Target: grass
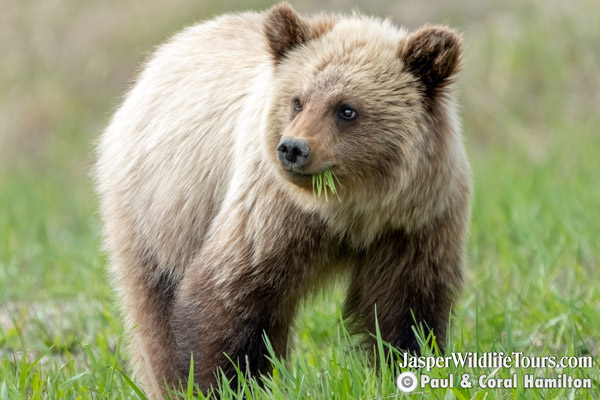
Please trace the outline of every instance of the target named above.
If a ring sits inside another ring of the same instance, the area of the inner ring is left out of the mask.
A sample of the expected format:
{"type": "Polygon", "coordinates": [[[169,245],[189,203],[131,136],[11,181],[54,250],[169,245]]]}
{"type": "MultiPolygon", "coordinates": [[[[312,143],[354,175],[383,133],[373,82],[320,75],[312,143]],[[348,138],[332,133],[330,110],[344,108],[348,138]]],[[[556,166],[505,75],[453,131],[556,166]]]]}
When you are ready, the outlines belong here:
{"type": "MultiPolygon", "coordinates": [[[[468,250],[466,283],[446,344],[450,352],[520,352],[528,356],[592,356],[594,368],[511,368],[455,367],[413,371],[436,377],[471,375],[472,388],[418,389],[415,397],[441,399],[476,399],[599,398],[600,372],[598,365],[598,333],[600,329],[599,210],[600,104],[600,27],[593,17],[600,14],[599,2],[584,0],[572,3],[528,1],[483,6],[467,1],[441,7],[426,19],[459,27],[465,34],[466,50],[464,68],[458,83],[466,141],[475,176],[474,208],[468,250]],[[514,372],[521,383],[525,373],[547,378],[560,373],[592,380],[592,389],[525,389],[481,388],[473,378],[482,374],[508,379],[514,372]]],[[[181,0],[172,12],[157,3],[140,10],[90,4],[43,9],[36,3],[19,5],[11,0],[5,5],[4,22],[0,26],[0,47],[7,56],[7,67],[0,74],[0,126],[0,400],[24,398],[144,398],[129,367],[122,322],[104,268],[106,261],[101,252],[96,202],[88,172],[93,159],[90,143],[101,129],[142,55],[193,16],[218,12],[181,0]],[[155,20],[150,31],[139,21],[155,20]],[[94,48],[94,57],[87,58],[86,50],[94,48]]],[[[387,399],[408,397],[395,387],[400,368],[380,364],[377,355],[388,351],[381,341],[374,349],[360,349],[339,318],[344,291],[342,286],[309,300],[298,317],[291,356],[285,362],[273,358],[274,368],[261,386],[239,373],[239,388],[221,387],[222,398],[297,399],[387,399]]],[[[403,21],[401,16],[415,14],[387,3],[369,2],[360,6],[368,12],[394,13],[398,20],[417,26],[425,20],[403,21]]],[[[178,398],[189,398],[193,390],[184,387],[178,398]]]]}
{"type": "Polygon", "coordinates": [[[335,182],[337,181],[338,185],[341,186],[337,177],[331,168],[329,168],[324,171],[319,173],[312,176],[312,185],[313,195],[315,199],[320,198],[322,193],[324,194],[324,199],[327,203],[328,199],[327,191],[329,190],[331,194],[336,196],[341,204],[341,199],[338,193],[335,182]]]}

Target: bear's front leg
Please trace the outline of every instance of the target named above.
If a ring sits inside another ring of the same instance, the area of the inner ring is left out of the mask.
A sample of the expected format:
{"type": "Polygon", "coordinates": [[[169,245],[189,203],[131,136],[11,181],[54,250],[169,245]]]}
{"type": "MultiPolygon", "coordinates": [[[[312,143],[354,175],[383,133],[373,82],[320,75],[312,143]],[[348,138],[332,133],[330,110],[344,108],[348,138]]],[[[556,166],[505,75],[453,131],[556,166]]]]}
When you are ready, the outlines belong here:
{"type": "MultiPolygon", "coordinates": [[[[245,375],[256,377],[270,368],[263,336],[268,337],[277,356],[285,356],[290,326],[294,318],[298,302],[317,271],[326,261],[327,240],[323,237],[322,223],[312,214],[307,214],[284,201],[279,201],[277,213],[266,212],[260,207],[249,209],[243,206],[249,203],[240,201],[223,210],[214,222],[215,228],[192,264],[188,266],[176,296],[171,319],[177,347],[177,360],[180,381],[185,381],[189,375],[190,360],[193,355],[195,381],[203,392],[215,385],[215,372],[220,368],[228,379],[233,379],[232,387],[236,386],[236,374],[232,361],[238,364],[245,375]]],[[[265,188],[264,193],[271,198],[284,198],[278,193],[270,193],[265,188]]]]}
{"type": "MultiPolygon", "coordinates": [[[[195,270],[185,278],[173,309],[173,326],[178,348],[177,361],[182,382],[188,377],[191,360],[193,355],[195,382],[204,393],[216,384],[215,374],[220,368],[228,379],[232,379],[232,387],[236,387],[236,372],[232,362],[238,365],[244,375],[255,377],[267,372],[270,365],[266,357],[267,352],[264,338],[265,334],[272,343],[275,353],[279,356],[285,356],[291,319],[296,307],[295,301],[267,281],[261,282],[250,276],[239,276],[234,280],[230,278],[222,282],[216,277],[201,270],[195,270]]],[[[241,264],[235,267],[244,268],[241,264]]]]}
{"type": "Polygon", "coordinates": [[[443,353],[446,342],[446,330],[454,299],[462,284],[462,261],[464,249],[464,226],[446,222],[446,223],[409,233],[400,230],[389,233],[380,239],[361,255],[351,282],[345,305],[345,313],[356,326],[375,334],[375,315],[383,340],[399,349],[420,355],[420,348],[413,329],[414,324],[422,324],[426,337],[431,331],[435,336],[436,342],[443,353]]]}

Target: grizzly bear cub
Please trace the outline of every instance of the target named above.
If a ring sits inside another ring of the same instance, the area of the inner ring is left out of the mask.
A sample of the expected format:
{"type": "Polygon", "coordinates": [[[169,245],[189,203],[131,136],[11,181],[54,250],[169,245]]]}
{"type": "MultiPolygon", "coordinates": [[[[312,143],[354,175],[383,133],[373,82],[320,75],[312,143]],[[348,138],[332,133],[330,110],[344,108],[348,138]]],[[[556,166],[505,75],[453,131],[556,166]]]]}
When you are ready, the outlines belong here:
{"type": "Polygon", "coordinates": [[[286,3],[262,13],[229,14],[187,29],[156,50],[100,139],[96,172],[110,269],[131,335],[131,352],[137,374],[152,398],[161,398],[167,385],[176,386],[187,378],[193,354],[195,380],[203,391],[214,385],[216,369],[232,377],[234,369],[227,356],[255,377],[269,369],[263,333],[278,355],[286,355],[290,330],[299,302],[328,276],[343,272],[350,278],[344,314],[365,333],[374,332],[376,315],[382,338],[401,350],[420,351],[412,328],[416,320],[436,335],[437,343],[443,347],[451,305],[461,286],[464,246],[470,212],[470,173],[450,85],[459,67],[462,49],[459,34],[444,26],[427,26],[410,34],[389,22],[359,15],[301,17],[286,3]],[[334,173],[338,199],[313,196],[312,178],[327,170],[334,173]]]}

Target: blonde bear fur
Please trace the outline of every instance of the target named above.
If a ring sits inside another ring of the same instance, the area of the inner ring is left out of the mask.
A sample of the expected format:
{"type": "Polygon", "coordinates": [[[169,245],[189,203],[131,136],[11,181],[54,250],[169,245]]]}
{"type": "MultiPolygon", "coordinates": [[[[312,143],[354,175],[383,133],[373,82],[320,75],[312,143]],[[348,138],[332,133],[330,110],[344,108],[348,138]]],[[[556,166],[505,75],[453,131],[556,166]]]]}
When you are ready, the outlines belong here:
{"type": "Polygon", "coordinates": [[[175,387],[186,380],[193,353],[195,381],[203,391],[214,385],[218,367],[231,377],[234,370],[224,353],[240,364],[253,377],[269,370],[262,334],[268,335],[278,355],[286,355],[289,331],[299,302],[329,274],[340,271],[351,277],[344,311],[361,333],[375,332],[375,305],[382,338],[401,349],[420,351],[412,330],[413,316],[432,330],[443,348],[450,307],[461,286],[464,247],[469,216],[470,176],[450,84],[460,65],[461,38],[449,28],[430,25],[410,34],[388,22],[359,15],[299,17],[286,3],[265,12],[227,15],[188,28],[156,50],[99,141],[96,175],[110,269],[131,335],[131,353],[135,369],[151,398],[161,398],[166,392],[164,383],[175,387]],[[331,166],[339,181],[340,202],[313,197],[310,176],[331,166]],[[302,142],[309,153],[288,160],[280,145],[285,138],[302,142]]]}

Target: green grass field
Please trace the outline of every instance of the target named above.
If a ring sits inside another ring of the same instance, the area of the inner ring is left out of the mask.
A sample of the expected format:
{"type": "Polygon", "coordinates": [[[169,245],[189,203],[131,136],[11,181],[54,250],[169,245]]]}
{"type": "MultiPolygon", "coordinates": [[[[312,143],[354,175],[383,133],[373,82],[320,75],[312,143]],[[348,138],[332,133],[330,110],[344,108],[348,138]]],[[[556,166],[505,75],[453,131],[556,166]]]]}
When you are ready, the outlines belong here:
{"type": "MultiPolygon", "coordinates": [[[[467,279],[448,342],[449,352],[521,352],[527,356],[590,356],[594,363],[592,368],[443,368],[415,372],[443,378],[455,375],[455,389],[417,389],[413,395],[422,398],[599,399],[600,392],[598,353],[600,322],[600,3],[594,0],[479,3],[465,0],[450,5],[434,1],[397,5],[390,2],[365,2],[360,8],[414,28],[426,22],[446,22],[463,30],[466,47],[464,67],[457,84],[467,147],[475,176],[474,206],[468,253],[467,279]],[[562,374],[591,380],[591,389],[524,389],[522,384],[525,373],[547,378],[562,374]],[[475,379],[483,374],[502,379],[518,375],[518,389],[481,388],[475,379]],[[472,388],[459,388],[461,375],[470,373],[472,388]]],[[[94,190],[89,175],[93,158],[93,143],[134,75],[138,64],[153,47],[186,24],[226,10],[241,10],[230,1],[217,7],[184,0],[170,4],[110,1],[77,3],[61,1],[51,7],[42,2],[7,1],[0,16],[0,48],[5,66],[0,71],[0,400],[24,398],[143,398],[130,369],[121,318],[104,269],[106,261],[100,250],[100,227],[94,190]]],[[[222,388],[222,398],[392,399],[407,396],[397,389],[395,379],[401,369],[375,368],[384,344],[375,349],[359,349],[345,331],[339,317],[343,293],[342,286],[307,303],[297,321],[292,356],[284,363],[274,359],[274,370],[262,386],[243,380],[239,392],[222,388]]],[[[314,2],[296,5],[300,11],[317,10],[314,2]]],[[[265,8],[265,3],[248,1],[247,8],[265,8]]],[[[327,0],[322,5],[332,11],[340,8],[327,0]]],[[[179,397],[188,398],[192,392],[185,387],[179,397]]]]}

